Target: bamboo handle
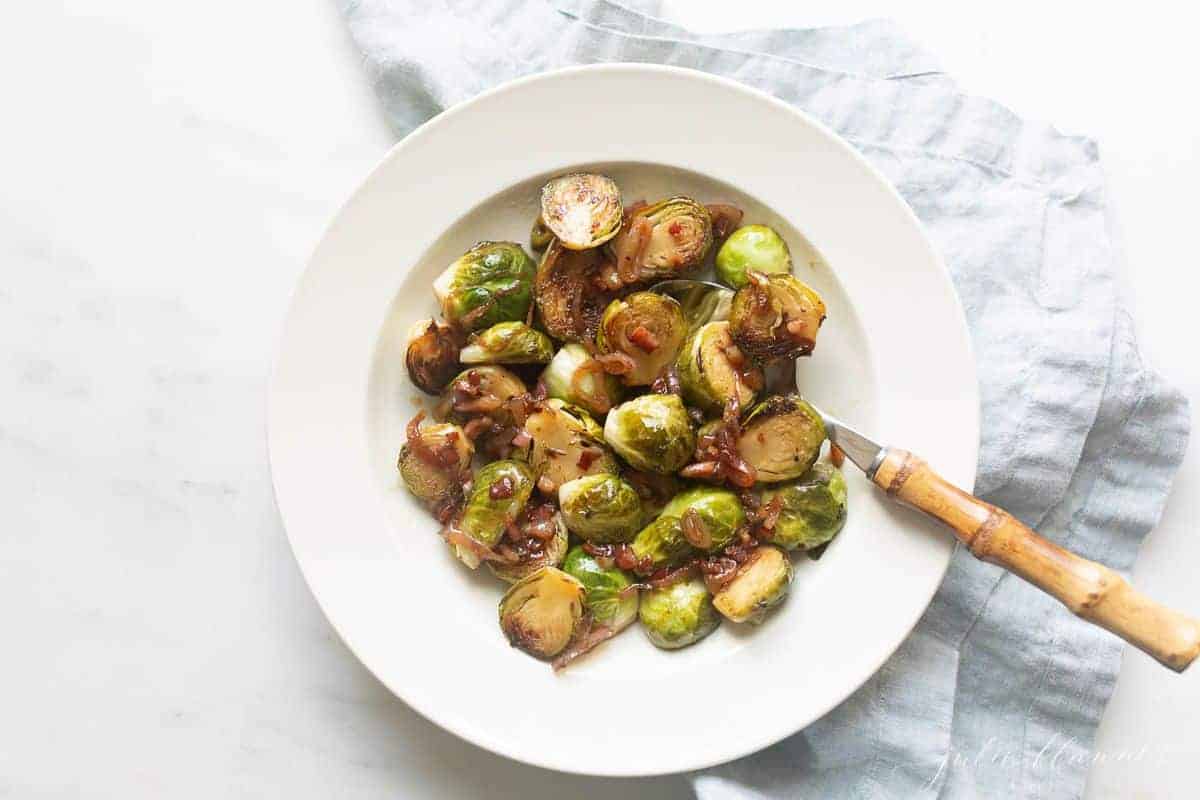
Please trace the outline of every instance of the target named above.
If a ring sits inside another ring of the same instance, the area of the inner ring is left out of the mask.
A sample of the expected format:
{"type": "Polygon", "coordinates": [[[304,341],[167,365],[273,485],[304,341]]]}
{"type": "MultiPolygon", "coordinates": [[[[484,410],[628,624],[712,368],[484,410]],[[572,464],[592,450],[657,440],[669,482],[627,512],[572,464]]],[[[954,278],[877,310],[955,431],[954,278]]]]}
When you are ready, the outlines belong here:
{"type": "Polygon", "coordinates": [[[888,495],[946,523],[977,558],[1003,567],[1055,597],[1079,617],[1107,629],[1179,673],[1186,669],[1200,653],[1200,622],[1149,599],[1132,588],[1121,576],[1107,567],[1082,558],[1042,538],[1006,512],[964,492],[941,478],[922,460],[905,451],[889,447],[872,478],[888,495]]]}

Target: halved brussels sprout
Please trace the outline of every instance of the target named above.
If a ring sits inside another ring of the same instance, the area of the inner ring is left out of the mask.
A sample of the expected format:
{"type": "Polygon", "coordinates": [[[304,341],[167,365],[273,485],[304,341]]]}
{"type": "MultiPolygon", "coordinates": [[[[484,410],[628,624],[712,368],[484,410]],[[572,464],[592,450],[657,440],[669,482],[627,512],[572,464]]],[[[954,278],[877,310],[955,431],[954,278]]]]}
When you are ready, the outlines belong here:
{"type": "Polygon", "coordinates": [[[673,473],[685,465],[694,450],[695,440],[690,419],[681,399],[677,395],[646,394],[628,401],[610,411],[604,427],[604,439],[628,463],[636,469],[660,473],[673,473]]]}
{"type": "Polygon", "coordinates": [[[461,368],[457,338],[450,326],[429,319],[416,322],[410,329],[406,357],[406,366],[411,382],[427,394],[437,395],[461,368]]]}
{"type": "Polygon", "coordinates": [[[549,520],[554,527],[554,535],[543,543],[541,550],[522,553],[520,560],[513,563],[493,561],[488,561],[487,566],[495,576],[509,583],[517,582],[545,566],[556,567],[562,564],[568,550],[569,542],[569,533],[562,515],[555,512],[549,520]]]}
{"type": "Polygon", "coordinates": [[[597,544],[627,543],[639,530],[642,511],[641,500],[636,490],[618,476],[609,474],[596,474],[584,476],[560,485],[558,491],[559,505],[569,530],[582,539],[597,544]]]}
{"type": "Polygon", "coordinates": [[[712,244],[712,226],[710,213],[706,207],[687,197],[675,197],[632,211],[612,245],[613,253],[617,260],[616,271],[621,283],[627,286],[658,278],[679,277],[701,265],[712,244]]]}
{"type": "Polygon", "coordinates": [[[567,342],[590,342],[594,340],[604,309],[615,295],[613,291],[602,289],[600,273],[609,260],[601,249],[578,251],[567,250],[557,239],[549,245],[538,267],[534,283],[534,291],[538,316],[542,328],[555,339],[567,342]]]}
{"type": "Polygon", "coordinates": [[[602,175],[589,173],[573,173],[552,178],[541,190],[541,220],[566,249],[583,250],[598,247],[618,234],[622,222],[623,208],[619,188],[612,179],[602,175]]]}
{"type": "Polygon", "coordinates": [[[582,345],[568,342],[559,349],[541,375],[541,380],[546,388],[548,396],[580,407],[594,414],[602,416],[619,402],[623,392],[620,382],[616,377],[605,372],[582,345]]]}
{"type": "Polygon", "coordinates": [[[585,587],[579,580],[554,567],[543,567],[510,587],[499,603],[499,625],[510,644],[537,658],[548,660],[560,653],[585,626],[585,587]]]}
{"type": "Polygon", "coordinates": [[[734,576],[713,598],[714,607],[724,616],[734,622],[761,622],[767,610],[781,602],[788,593],[793,575],[793,568],[786,554],[777,547],[761,546],[753,551],[745,562],[741,564],[734,576]]]}
{"type": "Polygon", "coordinates": [[[680,304],[669,296],[648,292],[636,292],[625,298],[612,301],[604,312],[597,334],[597,345],[602,353],[622,353],[632,361],[633,369],[620,378],[626,386],[649,386],[676,357],[687,333],[687,326],[680,304]]]}
{"type": "Polygon", "coordinates": [[[486,416],[498,425],[504,426],[514,423],[508,404],[508,400],[528,392],[524,383],[518,376],[503,367],[494,365],[481,365],[463,370],[449,383],[438,405],[438,415],[447,420],[464,424],[475,418],[486,416]]]}
{"type": "Polygon", "coordinates": [[[585,552],[581,546],[575,546],[569,551],[561,569],[584,584],[586,593],[585,604],[595,623],[619,631],[632,623],[637,616],[638,605],[638,591],[631,588],[633,581],[629,575],[615,566],[605,567],[596,559],[585,552]]]}
{"type": "Polygon", "coordinates": [[[777,232],[765,225],[749,225],[736,229],[719,249],[714,263],[718,279],[735,289],[739,289],[747,283],[746,272],[753,271],[767,275],[791,273],[792,261],[787,244],[777,232]]]}
{"type": "Polygon", "coordinates": [[[762,371],[745,357],[731,339],[728,321],[708,323],[692,333],[684,344],[676,363],[681,388],[686,402],[711,414],[720,414],[730,398],[736,393],[741,408],[749,407],[764,381],[762,371]]]}
{"type": "Polygon", "coordinates": [[[529,461],[541,479],[547,480],[557,487],[585,475],[618,472],[618,466],[614,457],[604,443],[602,430],[586,412],[557,400],[546,400],[542,408],[527,417],[524,428],[532,439],[529,461]]]}
{"type": "Polygon", "coordinates": [[[824,302],[814,290],[789,274],[764,275],[750,271],[747,275],[748,283],[738,290],[733,299],[730,314],[731,333],[735,341],[748,355],[761,361],[777,358],[794,358],[810,354],[814,349],[818,332],[826,314],[824,302]]]}
{"type": "Polygon", "coordinates": [[[694,643],[707,636],[720,625],[720,617],[714,608],[712,598],[703,580],[698,577],[676,582],[662,588],[646,590],[642,595],[639,611],[639,619],[647,636],[654,645],[664,649],[678,649],[694,643]]]}
{"type": "Polygon", "coordinates": [[[480,242],[449,266],[433,283],[433,290],[441,306],[443,315],[448,322],[466,331],[479,330],[503,321],[526,319],[532,298],[535,264],[519,244],[509,242],[480,242]]]}
{"type": "Polygon", "coordinates": [[[462,478],[469,470],[474,449],[472,443],[457,425],[445,423],[429,425],[421,429],[419,416],[409,427],[408,440],[400,452],[397,465],[406,486],[411,493],[424,503],[433,505],[445,498],[448,492],[457,492],[461,490],[462,478]]]}
{"type": "Polygon", "coordinates": [[[717,553],[732,542],[738,530],[745,522],[745,513],[738,496],[729,490],[717,487],[698,486],[680,493],[670,500],[657,518],[637,533],[630,546],[635,557],[649,562],[655,569],[673,566],[698,552],[717,553]]]}
{"type": "MultiPolygon", "coordinates": [[[[534,487],[534,472],[527,464],[513,460],[500,460],[486,465],[476,474],[472,489],[456,526],[461,533],[489,548],[496,544],[504,534],[509,521],[517,519],[531,495],[534,487]]],[[[478,553],[459,544],[451,544],[452,549],[457,557],[470,568],[475,569],[481,561],[478,553]]]]}
{"type": "Polygon", "coordinates": [[[781,510],[770,542],[789,550],[798,549],[810,550],[830,542],[843,527],[847,516],[847,492],[846,483],[841,471],[829,465],[818,463],[796,481],[767,489],[762,496],[762,503],[768,503],[778,497],[781,504],[781,510]]]}
{"type": "Polygon", "coordinates": [[[554,350],[551,340],[543,333],[532,328],[523,322],[509,321],[495,324],[483,331],[473,334],[467,345],[461,350],[460,359],[463,364],[528,364],[545,363],[551,360],[554,350]]]}
{"type": "Polygon", "coordinates": [[[769,483],[790,480],[804,474],[815,463],[827,434],[822,419],[812,406],[797,395],[776,396],[769,397],[757,405],[744,419],[737,447],[742,458],[756,469],[758,482],[769,483]]]}
{"type": "Polygon", "coordinates": [[[531,248],[536,252],[541,252],[548,246],[554,237],[553,233],[546,225],[540,214],[532,225],[530,236],[530,242],[531,248]]]}

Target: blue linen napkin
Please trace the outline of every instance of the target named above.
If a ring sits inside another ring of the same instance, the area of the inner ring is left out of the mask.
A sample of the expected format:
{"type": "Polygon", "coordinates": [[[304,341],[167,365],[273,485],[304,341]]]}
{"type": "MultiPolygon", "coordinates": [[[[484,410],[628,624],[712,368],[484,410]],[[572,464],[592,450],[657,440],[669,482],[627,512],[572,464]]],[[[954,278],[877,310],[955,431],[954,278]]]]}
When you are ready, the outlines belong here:
{"type": "MultiPolygon", "coordinates": [[[[1156,523],[1189,437],[1188,402],[1141,363],[1128,314],[1119,301],[1101,168],[1095,144],[1022,119],[994,102],[960,93],[931,57],[885,20],[840,27],[700,36],[655,18],[649,3],[635,8],[606,0],[450,0],[418,5],[386,0],[342,0],[344,15],[391,121],[400,136],[444,109],[511,78],[573,64],[622,61],[673,64],[734,78],[799,106],[840,133],[887,175],[920,217],[951,271],[968,319],[978,364],[983,420],[976,492],[1070,549],[1127,572],[1142,539],[1156,523]]],[[[960,549],[923,620],[894,656],[855,694],[811,727],[759,754],[692,776],[702,798],[945,797],[1080,797],[1096,726],[1113,689],[1123,647],[1118,639],[1077,620],[1046,595],[960,549]]]]}

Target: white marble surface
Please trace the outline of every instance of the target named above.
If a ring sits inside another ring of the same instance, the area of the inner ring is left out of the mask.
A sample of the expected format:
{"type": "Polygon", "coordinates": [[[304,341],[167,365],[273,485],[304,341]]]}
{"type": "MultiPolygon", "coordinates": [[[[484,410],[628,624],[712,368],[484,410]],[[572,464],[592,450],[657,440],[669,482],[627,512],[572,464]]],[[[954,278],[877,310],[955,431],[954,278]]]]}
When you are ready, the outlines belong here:
{"type": "MultiPolygon", "coordinates": [[[[13,4],[0,27],[0,402],[0,620],[6,633],[0,694],[0,797],[559,797],[688,797],[683,780],[601,781],[543,772],[493,757],[436,729],[389,695],[338,642],[299,577],[272,505],[263,441],[264,382],[291,287],[329,216],[391,142],[330,0],[167,2],[160,0],[62,0],[13,4]]],[[[1131,264],[1129,275],[1147,356],[1194,398],[1200,398],[1200,361],[1195,356],[1195,187],[1200,178],[1200,107],[1192,101],[1200,60],[1188,21],[1155,21],[1155,9],[1042,3],[949,7],[932,1],[909,4],[900,21],[936,51],[965,87],[1101,140],[1131,264]]],[[[1101,731],[1089,798],[1181,796],[1200,748],[1189,724],[1200,702],[1200,672],[1175,677],[1131,654],[1101,731]]],[[[1195,579],[1200,458],[1192,448],[1161,526],[1147,544],[1135,578],[1161,599],[1200,611],[1195,579]]],[[[670,15],[701,29],[846,21],[894,11],[884,2],[843,2],[823,13],[788,2],[727,3],[672,0],[670,15]]]]}

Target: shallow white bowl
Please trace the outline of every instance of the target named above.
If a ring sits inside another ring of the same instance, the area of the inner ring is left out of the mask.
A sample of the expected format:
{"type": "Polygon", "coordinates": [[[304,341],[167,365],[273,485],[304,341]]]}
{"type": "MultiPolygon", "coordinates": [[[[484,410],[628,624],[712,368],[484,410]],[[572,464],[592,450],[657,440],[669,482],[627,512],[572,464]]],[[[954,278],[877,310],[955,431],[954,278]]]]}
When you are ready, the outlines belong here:
{"type": "Polygon", "coordinates": [[[850,522],[819,563],[800,558],[791,597],[757,629],[728,624],[698,645],[676,653],[656,650],[635,627],[561,674],[509,647],[498,629],[496,605],[504,587],[484,570],[473,574],[454,562],[437,534],[437,525],[405,492],[393,467],[405,426],[421,399],[403,369],[404,333],[414,320],[435,313],[429,284],[444,267],[478,239],[527,240],[539,186],[549,175],[579,168],[597,168],[617,178],[627,201],[676,193],[743,206],[747,220],[779,228],[792,246],[797,274],[823,294],[829,310],[814,357],[802,362],[802,390],[831,413],[921,453],[953,482],[971,487],[977,451],[977,392],[967,330],[949,277],[914,216],[892,187],[847,144],[809,117],[764,94],[699,72],[641,65],[607,65],[564,70],[510,83],[442,114],[395,146],[330,225],[292,299],[269,399],[269,447],[278,505],[298,561],[319,603],[348,646],[384,684],[429,719],[484,748],[531,764],[593,775],[648,775],[700,768],[761,749],[813,722],[859,687],[894,651],[924,611],[948,564],[953,539],[907,511],[894,508],[849,465],[850,522]]]}

